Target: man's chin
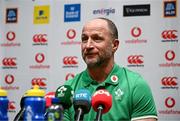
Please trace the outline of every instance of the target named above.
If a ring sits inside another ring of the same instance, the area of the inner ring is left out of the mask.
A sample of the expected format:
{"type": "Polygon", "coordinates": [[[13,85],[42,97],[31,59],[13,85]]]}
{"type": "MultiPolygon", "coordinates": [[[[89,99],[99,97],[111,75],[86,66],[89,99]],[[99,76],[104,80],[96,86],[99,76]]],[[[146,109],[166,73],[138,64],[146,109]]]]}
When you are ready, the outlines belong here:
{"type": "Polygon", "coordinates": [[[85,61],[88,67],[92,67],[97,66],[97,61],[94,61],[90,60],[92,61],[89,60],[87,61],[85,61]]]}

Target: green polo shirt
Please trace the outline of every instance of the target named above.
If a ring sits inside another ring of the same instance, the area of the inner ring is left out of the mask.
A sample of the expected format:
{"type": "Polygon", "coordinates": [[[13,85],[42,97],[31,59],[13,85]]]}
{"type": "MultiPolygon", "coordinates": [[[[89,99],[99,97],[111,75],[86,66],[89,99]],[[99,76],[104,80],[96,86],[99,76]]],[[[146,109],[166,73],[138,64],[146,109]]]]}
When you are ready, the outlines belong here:
{"type": "MultiPolygon", "coordinates": [[[[113,98],[112,101],[112,106],[110,110],[105,114],[102,115],[102,120],[105,121],[127,121],[145,118],[157,118],[157,114],[154,100],[150,89],[148,85],[144,79],[138,74],[131,71],[125,68],[122,68],[115,64],[111,72],[105,81],[101,83],[98,83],[90,77],[87,70],[84,71],[79,74],[78,74],[72,79],[65,82],[65,85],[69,85],[74,89],[72,90],[76,91],[81,88],[83,88],[87,89],[91,92],[92,96],[98,87],[99,89],[101,86],[108,91],[109,91],[113,98]]],[[[73,106],[72,107],[64,112],[64,120],[67,121],[73,121],[75,112],[73,106]]],[[[95,118],[97,113],[94,111],[92,107],[89,113],[84,115],[84,121],[94,121],[95,118]]]]}

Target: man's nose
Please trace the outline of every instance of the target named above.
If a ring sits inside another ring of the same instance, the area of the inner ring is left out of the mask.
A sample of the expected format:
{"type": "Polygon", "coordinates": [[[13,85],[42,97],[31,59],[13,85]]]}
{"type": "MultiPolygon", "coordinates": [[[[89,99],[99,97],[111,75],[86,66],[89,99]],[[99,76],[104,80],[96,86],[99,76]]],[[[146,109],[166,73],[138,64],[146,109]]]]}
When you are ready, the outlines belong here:
{"type": "Polygon", "coordinates": [[[91,38],[89,38],[86,44],[86,48],[93,48],[93,42],[91,38]]]}

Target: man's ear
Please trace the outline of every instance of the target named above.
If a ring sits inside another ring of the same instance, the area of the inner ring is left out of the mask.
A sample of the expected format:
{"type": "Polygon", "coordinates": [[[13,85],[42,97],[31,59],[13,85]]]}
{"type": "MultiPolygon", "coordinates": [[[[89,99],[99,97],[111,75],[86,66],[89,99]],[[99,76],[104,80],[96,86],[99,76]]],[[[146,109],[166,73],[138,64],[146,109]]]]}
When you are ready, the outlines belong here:
{"type": "Polygon", "coordinates": [[[113,43],[113,48],[112,46],[113,52],[116,52],[117,48],[118,50],[119,44],[119,40],[118,39],[114,39],[112,45],[113,43]]]}

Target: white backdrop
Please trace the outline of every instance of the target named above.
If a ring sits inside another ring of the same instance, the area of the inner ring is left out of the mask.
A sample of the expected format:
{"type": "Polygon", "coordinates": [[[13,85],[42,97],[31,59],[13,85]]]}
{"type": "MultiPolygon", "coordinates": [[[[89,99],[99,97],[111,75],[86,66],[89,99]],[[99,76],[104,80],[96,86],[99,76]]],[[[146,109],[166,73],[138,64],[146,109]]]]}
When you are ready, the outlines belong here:
{"type": "Polygon", "coordinates": [[[72,78],[78,73],[85,69],[86,67],[81,57],[80,46],[81,39],[80,38],[82,26],[89,19],[97,17],[106,17],[114,21],[117,26],[119,31],[120,47],[117,52],[115,59],[118,64],[140,73],[148,82],[152,90],[158,110],[159,121],[180,121],[180,93],[179,89],[180,77],[180,50],[179,37],[180,33],[179,4],[176,0],[167,1],[163,0],[1,0],[0,5],[0,87],[8,91],[8,97],[10,101],[8,114],[11,121],[19,110],[19,102],[21,97],[25,92],[27,90],[31,88],[33,84],[38,84],[46,93],[54,91],[68,79],[72,78]]]}

